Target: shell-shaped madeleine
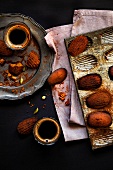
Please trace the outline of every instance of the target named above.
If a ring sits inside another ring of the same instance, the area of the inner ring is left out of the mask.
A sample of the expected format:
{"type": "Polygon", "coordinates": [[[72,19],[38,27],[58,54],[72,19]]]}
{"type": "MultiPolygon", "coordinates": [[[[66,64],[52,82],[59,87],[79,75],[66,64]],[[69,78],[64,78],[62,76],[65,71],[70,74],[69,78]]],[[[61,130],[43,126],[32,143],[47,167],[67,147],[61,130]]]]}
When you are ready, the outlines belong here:
{"type": "Polygon", "coordinates": [[[85,55],[81,56],[78,56],[74,58],[75,64],[76,62],[76,68],[83,71],[92,69],[93,68],[97,65],[97,58],[93,55],[85,55]]]}
{"type": "Polygon", "coordinates": [[[40,62],[40,58],[38,54],[34,51],[32,50],[30,53],[26,62],[26,65],[30,68],[37,68],[39,66],[40,62]]]}
{"type": "Polygon", "coordinates": [[[101,44],[112,44],[113,42],[113,28],[110,28],[105,31],[100,35],[101,37],[101,44]]]}

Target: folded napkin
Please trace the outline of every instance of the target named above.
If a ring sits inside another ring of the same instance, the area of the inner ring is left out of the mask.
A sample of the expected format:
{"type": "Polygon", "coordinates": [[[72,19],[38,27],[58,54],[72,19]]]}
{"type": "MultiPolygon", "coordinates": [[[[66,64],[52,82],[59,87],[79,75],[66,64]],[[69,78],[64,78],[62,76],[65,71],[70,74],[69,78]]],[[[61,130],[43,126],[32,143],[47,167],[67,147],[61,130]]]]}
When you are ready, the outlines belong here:
{"type": "Polygon", "coordinates": [[[76,36],[76,35],[88,32],[107,27],[113,25],[113,11],[103,10],[75,10],[74,13],[73,20],[73,24],[55,27],[47,30],[47,34],[45,37],[47,43],[50,47],[54,49],[55,53],[55,56],[54,61],[52,67],[52,71],[62,67],[67,69],[68,73],[67,77],[66,78],[63,83],[55,85],[52,89],[52,93],[54,102],[59,120],[61,125],[64,136],[65,141],[79,140],[82,139],[88,138],[88,136],[84,121],[82,110],[80,105],[78,96],[73,76],[69,61],[68,56],[65,45],[64,39],[68,38],[71,36],[76,36]],[[59,99],[59,93],[63,91],[66,95],[64,102],[59,99]]]}
{"type": "Polygon", "coordinates": [[[49,30],[47,30],[48,33],[46,37],[45,38],[48,45],[54,49],[55,53],[55,57],[54,62],[52,67],[52,71],[62,67],[65,68],[68,72],[68,74],[66,78],[63,83],[55,85],[56,86],[52,87],[52,93],[54,101],[54,102],[58,116],[63,132],[65,140],[66,141],[81,139],[85,138],[87,137],[86,128],[81,126],[82,125],[84,125],[84,120],[83,118],[81,109],[80,104],[78,101],[78,97],[76,92],[76,88],[75,88],[73,76],[71,70],[70,64],[69,62],[67,53],[64,42],[64,39],[69,37],[71,31],[72,25],[64,25],[66,26],[61,26],[53,28],[52,28],[49,30]],[[59,98],[59,92],[63,92],[66,94],[65,101],[61,101],[59,98]],[[70,114],[74,114],[74,121],[77,123],[75,124],[71,124],[69,123],[70,119],[70,114]],[[69,103],[69,105],[66,105],[67,100],[69,103]]]}

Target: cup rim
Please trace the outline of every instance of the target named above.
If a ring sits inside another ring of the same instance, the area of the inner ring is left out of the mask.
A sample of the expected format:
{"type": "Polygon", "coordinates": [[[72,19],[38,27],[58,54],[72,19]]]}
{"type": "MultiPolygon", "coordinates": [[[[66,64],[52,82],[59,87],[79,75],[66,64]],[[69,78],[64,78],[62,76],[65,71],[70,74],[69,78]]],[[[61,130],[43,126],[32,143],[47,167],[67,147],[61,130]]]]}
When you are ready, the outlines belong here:
{"type": "Polygon", "coordinates": [[[36,141],[37,141],[41,144],[46,145],[50,145],[55,143],[58,139],[61,133],[61,131],[60,127],[58,123],[54,118],[48,117],[44,117],[39,120],[37,122],[34,126],[33,131],[34,136],[36,141]],[[50,121],[51,122],[56,126],[57,130],[57,131],[54,137],[50,139],[47,139],[49,138],[44,139],[40,136],[39,131],[38,133],[39,128],[43,122],[47,122],[45,121],[50,121]]]}
{"type": "Polygon", "coordinates": [[[13,50],[22,50],[26,48],[29,44],[31,39],[31,33],[30,29],[25,23],[21,22],[12,22],[8,24],[4,30],[3,37],[4,41],[8,47],[9,48],[13,50]],[[18,44],[16,44],[12,43],[9,37],[10,37],[10,33],[15,30],[17,30],[15,29],[22,30],[25,34],[26,36],[24,41],[22,43],[18,44]]]}

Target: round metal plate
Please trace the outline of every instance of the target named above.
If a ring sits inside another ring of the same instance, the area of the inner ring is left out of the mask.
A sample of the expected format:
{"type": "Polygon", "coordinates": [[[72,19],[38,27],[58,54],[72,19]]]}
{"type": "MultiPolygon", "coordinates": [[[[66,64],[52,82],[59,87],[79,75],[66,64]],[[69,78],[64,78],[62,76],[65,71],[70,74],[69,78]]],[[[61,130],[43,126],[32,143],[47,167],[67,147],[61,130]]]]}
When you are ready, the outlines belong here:
{"type": "MultiPolygon", "coordinates": [[[[38,47],[39,48],[40,56],[40,64],[38,68],[34,70],[31,69],[27,70],[27,74],[28,74],[30,78],[29,77],[28,81],[23,84],[17,85],[19,86],[12,85],[0,84],[0,99],[4,99],[13,100],[20,99],[26,96],[32,95],[33,93],[43,86],[46,80],[50,74],[51,73],[51,69],[54,57],[54,53],[53,52],[48,46],[44,38],[46,34],[46,32],[42,26],[37,23],[31,18],[27,16],[25,16],[21,14],[0,14],[0,39],[2,39],[3,35],[3,31],[7,25],[11,23],[12,22],[22,22],[24,23],[30,28],[32,36],[34,37],[31,43],[26,51],[19,52],[20,57],[21,59],[21,54],[30,52],[28,51],[34,49],[38,51],[38,47]]],[[[0,72],[5,69],[5,66],[0,66],[0,72]]],[[[15,59],[13,59],[15,62],[16,58],[16,52],[15,54],[15,59]]],[[[11,59],[10,57],[9,61],[11,59]]]]}

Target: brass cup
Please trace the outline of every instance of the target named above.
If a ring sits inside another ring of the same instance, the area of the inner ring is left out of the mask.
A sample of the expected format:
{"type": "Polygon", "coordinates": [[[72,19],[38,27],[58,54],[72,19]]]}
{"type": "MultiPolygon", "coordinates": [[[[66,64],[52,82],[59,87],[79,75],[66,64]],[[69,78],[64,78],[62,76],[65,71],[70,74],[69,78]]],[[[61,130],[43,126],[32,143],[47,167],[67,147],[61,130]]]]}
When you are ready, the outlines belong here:
{"type": "Polygon", "coordinates": [[[4,40],[7,46],[13,50],[22,50],[26,48],[29,44],[31,39],[31,32],[29,28],[25,23],[19,22],[13,22],[9,24],[8,24],[4,30],[4,40]]]}
{"type": "Polygon", "coordinates": [[[40,144],[45,145],[51,145],[55,143],[58,139],[60,135],[61,131],[60,127],[57,121],[56,120],[52,118],[46,118],[48,117],[44,118],[43,118],[38,121],[37,122],[34,127],[33,132],[35,140],[39,142],[40,144]],[[52,123],[54,124],[52,125],[54,125],[56,129],[56,133],[55,133],[54,137],[50,138],[45,138],[41,137],[41,134],[39,134],[39,130],[40,128],[44,122],[47,122],[48,121],[52,123]]]}

